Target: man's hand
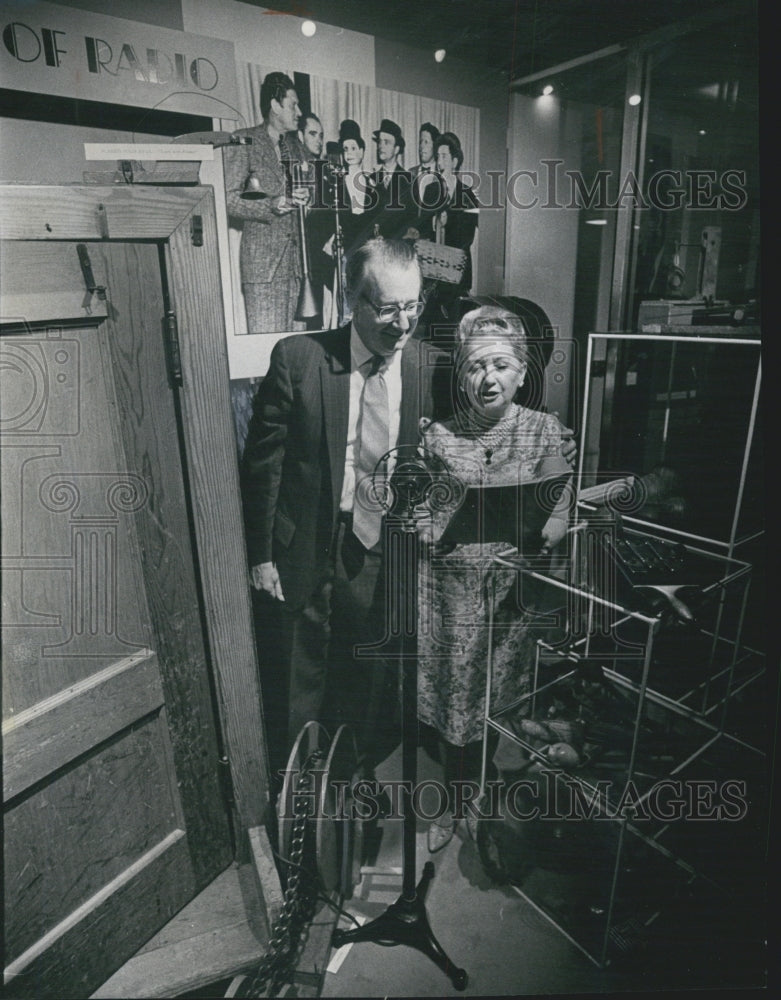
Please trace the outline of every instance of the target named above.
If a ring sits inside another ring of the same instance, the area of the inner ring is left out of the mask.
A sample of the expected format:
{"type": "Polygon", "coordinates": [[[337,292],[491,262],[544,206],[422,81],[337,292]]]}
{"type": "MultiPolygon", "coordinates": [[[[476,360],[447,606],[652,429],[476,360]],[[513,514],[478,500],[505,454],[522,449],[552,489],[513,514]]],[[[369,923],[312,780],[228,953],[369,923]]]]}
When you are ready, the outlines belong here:
{"type": "Polygon", "coordinates": [[[282,590],[279,575],[275,565],[271,562],[265,562],[252,567],[251,574],[251,582],[253,587],[257,590],[266,592],[276,599],[281,601],[285,600],[282,590]]]}
{"type": "Polygon", "coordinates": [[[295,209],[296,205],[292,200],[283,195],[279,195],[271,199],[271,210],[273,214],[280,216],[287,215],[295,209]]]}
{"type": "Polygon", "coordinates": [[[310,192],[308,187],[303,186],[300,186],[293,188],[291,196],[294,206],[301,206],[306,207],[310,200],[310,192]]]}

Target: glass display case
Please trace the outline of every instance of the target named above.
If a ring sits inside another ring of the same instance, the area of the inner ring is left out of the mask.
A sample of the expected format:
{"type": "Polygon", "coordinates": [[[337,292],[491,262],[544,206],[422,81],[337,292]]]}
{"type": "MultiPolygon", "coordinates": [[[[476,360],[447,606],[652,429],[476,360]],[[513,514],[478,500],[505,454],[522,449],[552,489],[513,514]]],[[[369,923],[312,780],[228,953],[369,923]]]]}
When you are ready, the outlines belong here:
{"type": "MultiPolygon", "coordinates": [[[[499,773],[501,821],[479,822],[477,840],[484,867],[497,879],[508,883],[600,967],[636,949],[656,919],[691,893],[733,892],[736,876],[743,885],[757,885],[745,868],[723,866],[713,839],[723,835],[725,824],[700,825],[689,821],[741,809],[737,803],[716,801],[711,792],[737,773],[748,775],[757,803],[764,790],[761,755],[727,733],[724,725],[728,693],[738,658],[741,612],[744,607],[752,567],[738,560],[606,522],[597,508],[586,505],[570,538],[570,576],[554,576],[518,555],[497,556],[498,565],[516,569],[525,607],[536,607],[541,630],[529,693],[509,704],[493,703],[491,653],[487,664],[484,749],[492,732],[502,741],[492,760],[499,773]],[[738,609],[737,632],[716,680],[706,665],[713,654],[713,622],[724,604],[738,609]],[[626,574],[611,552],[610,537],[617,548],[644,554],[649,567],[626,574]],[[692,814],[691,794],[700,787],[710,796],[701,817],[692,814]]],[[[727,852],[746,836],[744,859],[758,857],[753,828],[734,824],[727,852]]],[[[485,752],[482,777],[483,807],[491,785],[485,752]]]]}
{"type": "Polygon", "coordinates": [[[718,336],[593,333],[589,336],[580,464],[581,490],[619,479],[626,480],[628,489],[623,508],[625,520],[664,534],[722,550],[729,556],[763,530],[761,437],[756,430],[761,381],[760,339],[749,336],[736,337],[731,329],[718,336]]]}

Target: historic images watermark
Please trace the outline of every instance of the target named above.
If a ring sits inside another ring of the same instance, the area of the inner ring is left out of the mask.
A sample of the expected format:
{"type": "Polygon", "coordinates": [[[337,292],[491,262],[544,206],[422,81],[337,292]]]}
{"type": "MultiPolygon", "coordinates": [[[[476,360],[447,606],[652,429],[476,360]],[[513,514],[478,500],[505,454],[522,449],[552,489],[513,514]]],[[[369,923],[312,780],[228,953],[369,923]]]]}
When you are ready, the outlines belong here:
{"type": "Polygon", "coordinates": [[[453,782],[449,787],[434,778],[414,783],[402,780],[379,781],[366,779],[355,781],[328,779],[324,770],[313,769],[310,773],[312,780],[309,790],[294,790],[280,798],[278,807],[281,819],[291,819],[304,810],[312,819],[339,820],[403,820],[408,807],[420,821],[431,822],[451,810],[456,819],[533,821],[629,820],[633,822],[723,821],[738,822],[747,816],[749,804],[747,782],[736,778],[725,780],[661,778],[646,787],[630,779],[624,782],[605,779],[591,785],[554,769],[538,768],[531,777],[509,781],[495,780],[485,782],[482,794],[480,782],[468,780],[453,782]],[[386,805],[381,810],[380,798],[386,805]]]}
{"type": "MultiPolygon", "coordinates": [[[[632,208],[676,211],[681,209],[739,211],[748,204],[748,172],[738,169],[661,169],[640,178],[632,169],[623,174],[603,168],[588,176],[578,169],[566,169],[564,159],[540,159],[538,169],[522,169],[509,173],[504,170],[489,170],[482,172],[463,170],[459,172],[460,181],[476,200],[478,210],[517,209],[582,209],[600,211],[632,208]]],[[[432,213],[451,207],[471,209],[472,203],[451,202],[449,193],[443,188],[438,201],[422,201],[418,188],[414,185],[409,194],[417,208],[432,213]]],[[[369,184],[365,175],[357,175],[356,188],[365,198],[367,212],[379,204],[377,188],[369,184]]],[[[397,191],[385,208],[397,211],[406,211],[406,205],[397,191]]],[[[318,195],[321,205],[329,195],[324,179],[318,195]]],[[[432,194],[426,189],[429,200],[432,194]]]]}
{"type": "Polygon", "coordinates": [[[462,179],[465,184],[471,184],[480,209],[495,209],[510,206],[516,209],[573,209],[610,210],[631,208],[673,211],[681,209],[739,211],[747,205],[747,171],[735,169],[716,170],[712,169],[661,169],[640,180],[632,170],[621,176],[607,169],[598,170],[588,179],[580,170],[562,169],[565,160],[552,158],[540,160],[539,170],[519,170],[509,174],[504,171],[487,171],[484,175],[464,170],[462,179]]]}

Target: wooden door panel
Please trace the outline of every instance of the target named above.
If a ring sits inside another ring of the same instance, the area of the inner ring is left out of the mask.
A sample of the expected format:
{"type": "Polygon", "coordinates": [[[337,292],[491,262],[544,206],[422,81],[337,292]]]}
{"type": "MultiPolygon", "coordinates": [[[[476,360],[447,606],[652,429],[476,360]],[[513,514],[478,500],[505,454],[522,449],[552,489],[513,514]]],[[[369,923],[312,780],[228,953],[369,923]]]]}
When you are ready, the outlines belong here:
{"type": "Polygon", "coordinates": [[[148,649],[116,662],[9,719],[3,727],[4,756],[3,785],[4,800],[8,801],[44,779],[59,767],[72,762],[140,718],[160,709],[164,701],[157,656],[148,649]]]}
{"type": "MultiPolygon", "coordinates": [[[[159,714],[135,724],[99,746],[87,758],[58,769],[56,781],[45,782],[18,799],[5,815],[6,867],[16,875],[10,883],[6,906],[5,939],[6,955],[13,961],[150,851],[165,842],[167,837],[181,828],[176,790],[171,787],[169,752],[162,735],[159,714]],[[46,837],[40,837],[41,814],[46,813],[46,837]]],[[[190,874],[189,889],[194,885],[190,874]]]]}
{"type": "Polygon", "coordinates": [[[182,462],[177,447],[177,416],[173,391],[169,384],[162,326],[164,311],[160,273],[160,252],[154,243],[97,244],[89,249],[97,270],[105,276],[110,317],[106,325],[106,347],[110,357],[122,445],[130,469],[138,470],[156,486],[135,517],[154,648],[163,666],[162,681],[168,713],[170,735],[190,851],[199,889],[215,876],[215,852],[225,857],[224,845],[228,834],[225,808],[215,764],[218,754],[204,626],[198,602],[194,550],[182,462]],[[148,333],[142,340],[137,335],[139,326],[148,333]]]}
{"type": "MultiPolygon", "coordinates": [[[[106,300],[87,292],[77,251],[64,255],[58,243],[25,243],[23,253],[18,253],[18,244],[0,243],[0,268],[6,288],[3,294],[3,318],[7,321],[15,318],[30,323],[42,321],[47,322],[54,318],[61,320],[82,320],[88,317],[107,316],[106,300]]],[[[97,284],[105,284],[102,274],[93,268],[93,276],[97,284]]]]}
{"type": "MultiPolygon", "coordinates": [[[[219,788],[219,758],[173,397],[166,380],[162,335],[163,297],[156,245],[88,244],[93,267],[105,283],[105,314],[76,327],[49,326],[0,339],[3,519],[5,838],[7,980],[16,996],[87,996],[229,862],[232,854],[226,808],[219,788]]],[[[53,246],[65,260],[50,271],[72,284],[75,243],[53,246]]],[[[29,273],[29,266],[4,269],[3,294],[13,293],[15,276],[29,273]]],[[[32,265],[40,256],[39,247],[17,243],[16,257],[32,265]]],[[[57,294],[48,276],[46,305],[57,294]]],[[[73,310],[72,288],[65,305],[73,310]]]]}
{"type": "Polygon", "coordinates": [[[184,831],[175,830],[148,851],[42,937],[26,952],[6,966],[5,975],[8,996],[43,998],[41,997],[82,998],[87,996],[137,950],[133,942],[145,941],[180,908],[183,888],[191,898],[191,867],[184,831]]]}
{"type": "Polygon", "coordinates": [[[2,395],[3,565],[9,587],[3,625],[6,660],[4,675],[4,715],[16,714],[86,678],[102,666],[152,644],[132,514],[148,501],[149,486],[143,476],[129,472],[107,416],[112,413],[98,328],[92,327],[64,332],[59,328],[23,336],[2,337],[2,395]],[[39,407],[34,401],[33,377],[46,380],[39,407]]]}

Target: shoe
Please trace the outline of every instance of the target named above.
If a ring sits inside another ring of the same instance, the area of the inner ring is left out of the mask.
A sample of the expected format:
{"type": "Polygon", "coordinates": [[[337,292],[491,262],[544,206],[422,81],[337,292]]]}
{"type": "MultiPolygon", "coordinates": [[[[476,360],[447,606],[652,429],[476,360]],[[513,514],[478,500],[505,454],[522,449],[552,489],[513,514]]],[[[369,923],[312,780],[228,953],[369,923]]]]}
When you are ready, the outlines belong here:
{"type": "Polygon", "coordinates": [[[447,817],[442,817],[442,822],[435,821],[430,824],[428,829],[427,838],[428,851],[433,854],[445,847],[452,839],[455,829],[456,823],[452,816],[447,817]]]}

